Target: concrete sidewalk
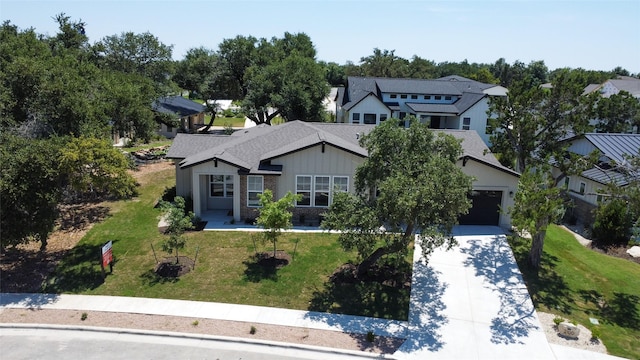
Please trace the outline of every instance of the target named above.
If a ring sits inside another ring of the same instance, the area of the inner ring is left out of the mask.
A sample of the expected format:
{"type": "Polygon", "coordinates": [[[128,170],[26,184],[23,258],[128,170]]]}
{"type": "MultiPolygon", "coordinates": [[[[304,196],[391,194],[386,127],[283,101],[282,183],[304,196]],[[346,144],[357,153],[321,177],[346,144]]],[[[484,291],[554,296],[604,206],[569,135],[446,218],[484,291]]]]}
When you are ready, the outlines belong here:
{"type": "Polygon", "coordinates": [[[282,325],[363,334],[372,331],[377,335],[398,337],[408,339],[392,357],[399,359],[552,359],[563,360],[578,359],[609,360],[618,358],[604,354],[549,344],[503,231],[499,227],[475,226],[458,226],[453,233],[460,245],[449,251],[437,250],[432,254],[428,263],[423,260],[419,238],[416,243],[408,322],[343,315],[253,306],[192,301],[102,296],[27,294],[0,294],[0,308],[32,308],[101,311],[180,316],[282,325]]]}

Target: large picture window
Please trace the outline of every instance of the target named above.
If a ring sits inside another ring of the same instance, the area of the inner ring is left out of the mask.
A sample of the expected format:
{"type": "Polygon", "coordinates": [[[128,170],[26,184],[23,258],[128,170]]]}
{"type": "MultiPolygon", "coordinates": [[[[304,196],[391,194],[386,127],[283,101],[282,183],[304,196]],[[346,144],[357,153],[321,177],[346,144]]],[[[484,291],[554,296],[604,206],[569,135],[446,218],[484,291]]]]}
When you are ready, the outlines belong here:
{"type": "Polygon", "coordinates": [[[376,124],[376,114],[371,114],[365,113],[364,116],[364,124],[376,124]]]}
{"type": "Polygon", "coordinates": [[[263,193],[264,183],[262,176],[253,176],[249,175],[251,176],[247,176],[247,206],[252,207],[258,207],[260,204],[259,199],[259,195],[263,193]]]}
{"type": "Polygon", "coordinates": [[[334,176],[320,175],[316,176],[304,175],[300,175],[296,177],[296,193],[302,196],[301,200],[296,202],[296,206],[328,207],[333,200],[333,194],[339,191],[348,191],[349,179],[347,176],[334,176]]]}
{"type": "Polygon", "coordinates": [[[234,188],[233,187],[233,175],[210,175],[209,179],[210,181],[209,187],[210,193],[209,192],[210,197],[224,197],[229,198],[233,197],[234,188]]]}

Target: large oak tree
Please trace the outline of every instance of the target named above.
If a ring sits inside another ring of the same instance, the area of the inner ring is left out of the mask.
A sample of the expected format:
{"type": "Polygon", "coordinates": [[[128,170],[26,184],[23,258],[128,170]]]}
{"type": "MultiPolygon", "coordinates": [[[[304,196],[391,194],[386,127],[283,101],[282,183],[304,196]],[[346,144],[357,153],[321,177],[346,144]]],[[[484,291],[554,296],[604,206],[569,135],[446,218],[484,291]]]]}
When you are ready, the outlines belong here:
{"type": "Polygon", "coordinates": [[[322,223],[322,228],[340,231],[339,242],[346,251],[356,249],[360,258],[357,274],[361,276],[383,256],[389,254],[406,254],[409,245],[419,233],[425,258],[437,247],[444,245],[453,246],[455,242],[451,234],[452,227],[457,223],[458,217],[468,211],[470,204],[467,195],[471,190],[472,180],[455,164],[462,152],[460,142],[450,135],[435,132],[411,118],[409,128],[397,127],[397,120],[388,120],[361,138],[360,144],[368,150],[368,156],[362,165],[357,168],[355,176],[355,193],[338,193],[322,223]]]}

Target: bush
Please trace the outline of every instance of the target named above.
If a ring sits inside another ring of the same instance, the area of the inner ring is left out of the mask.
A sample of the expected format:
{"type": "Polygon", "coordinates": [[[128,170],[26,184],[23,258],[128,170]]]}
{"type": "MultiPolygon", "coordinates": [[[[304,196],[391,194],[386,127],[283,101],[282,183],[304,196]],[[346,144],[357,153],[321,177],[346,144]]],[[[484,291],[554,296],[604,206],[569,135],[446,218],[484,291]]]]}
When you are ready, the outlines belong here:
{"type": "Polygon", "coordinates": [[[373,332],[372,331],[368,331],[366,335],[366,338],[367,342],[371,343],[374,342],[375,338],[375,336],[373,332]]]}
{"type": "Polygon", "coordinates": [[[592,229],[594,239],[604,244],[614,244],[627,243],[629,239],[632,225],[632,221],[626,202],[621,199],[614,198],[610,201],[599,206],[596,210],[594,223],[592,229]]]}
{"type": "Polygon", "coordinates": [[[257,331],[256,327],[255,326],[251,326],[250,329],[250,334],[252,334],[252,335],[256,333],[257,331]]]}
{"type": "Polygon", "coordinates": [[[591,331],[591,340],[595,340],[600,339],[601,335],[601,331],[599,327],[595,326],[590,329],[591,331]]]}
{"type": "Polygon", "coordinates": [[[556,326],[557,326],[565,320],[561,317],[557,316],[555,317],[554,317],[553,321],[556,326]]]}

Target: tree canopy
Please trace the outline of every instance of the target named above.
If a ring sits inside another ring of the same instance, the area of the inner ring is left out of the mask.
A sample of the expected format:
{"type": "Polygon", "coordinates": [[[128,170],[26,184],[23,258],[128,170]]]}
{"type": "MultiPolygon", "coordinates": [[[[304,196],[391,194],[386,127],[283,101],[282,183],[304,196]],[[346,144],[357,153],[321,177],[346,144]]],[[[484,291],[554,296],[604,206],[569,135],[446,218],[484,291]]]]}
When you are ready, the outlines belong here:
{"type": "Polygon", "coordinates": [[[410,125],[407,129],[396,126],[398,121],[388,120],[362,137],[360,142],[368,151],[369,155],[362,165],[357,168],[355,178],[356,193],[337,193],[322,223],[323,229],[340,230],[339,241],[345,250],[357,250],[361,261],[358,267],[358,276],[362,275],[385,254],[406,255],[408,245],[420,234],[425,258],[437,247],[446,244],[451,247],[454,243],[451,231],[459,216],[466,213],[471,205],[467,196],[471,190],[472,178],[464,174],[456,163],[462,152],[461,143],[450,135],[434,132],[414,119],[409,119],[410,125]]]}

